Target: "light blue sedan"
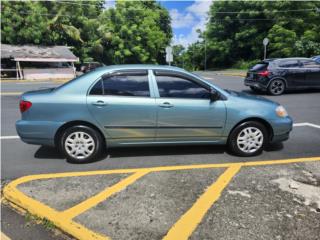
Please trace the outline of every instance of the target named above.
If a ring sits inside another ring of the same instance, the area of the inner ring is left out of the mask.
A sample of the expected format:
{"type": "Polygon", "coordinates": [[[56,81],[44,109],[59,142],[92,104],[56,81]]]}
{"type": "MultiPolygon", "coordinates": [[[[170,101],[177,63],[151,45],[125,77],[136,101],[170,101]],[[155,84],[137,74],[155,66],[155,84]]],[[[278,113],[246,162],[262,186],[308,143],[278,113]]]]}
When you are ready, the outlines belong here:
{"type": "Polygon", "coordinates": [[[107,147],[205,144],[227,144],[231,152],[240,156],[253,156],[261,153],[267,144],[287,140],[292,129],[292,120],[281,105],[261,97],[221,89],[204,80],[198,76],[176,67],[149,65],[120,65],[99,68],[72,80],[57,88],[27,92],[22,95],[20,103],[22,119],[16,122],[16,129],[22,141],[32,144],[55,146],[64,154],[69,161],[79,163],[92,161],[98,158],[107,147]]]}

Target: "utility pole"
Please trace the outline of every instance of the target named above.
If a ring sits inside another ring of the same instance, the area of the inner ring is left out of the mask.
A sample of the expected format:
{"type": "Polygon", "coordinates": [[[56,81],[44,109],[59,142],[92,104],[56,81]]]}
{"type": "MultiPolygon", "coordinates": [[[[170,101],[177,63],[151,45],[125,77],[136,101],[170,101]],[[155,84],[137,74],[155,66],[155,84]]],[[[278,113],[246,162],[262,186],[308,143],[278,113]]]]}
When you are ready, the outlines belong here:
{"type": "Polygon", "coordinates": [[[204,45],[205,49],[204,58],[204,69],[206,72],[207,66],[207,48],[206,35],[204,38],[204,45]]]}

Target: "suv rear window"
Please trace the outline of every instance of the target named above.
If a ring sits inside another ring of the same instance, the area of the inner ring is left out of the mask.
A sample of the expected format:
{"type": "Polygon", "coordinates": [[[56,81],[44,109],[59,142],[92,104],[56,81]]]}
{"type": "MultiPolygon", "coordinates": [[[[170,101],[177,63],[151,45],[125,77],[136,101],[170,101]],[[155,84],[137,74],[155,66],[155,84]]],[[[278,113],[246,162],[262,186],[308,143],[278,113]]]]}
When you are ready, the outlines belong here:
{"type": "Polygon", "coordinates": [[[264,70],[268,67],[269,63],[265,62],[260,62],[262,63],[258,63],[251,68],[250,71],[257,71],[264,70]]]}

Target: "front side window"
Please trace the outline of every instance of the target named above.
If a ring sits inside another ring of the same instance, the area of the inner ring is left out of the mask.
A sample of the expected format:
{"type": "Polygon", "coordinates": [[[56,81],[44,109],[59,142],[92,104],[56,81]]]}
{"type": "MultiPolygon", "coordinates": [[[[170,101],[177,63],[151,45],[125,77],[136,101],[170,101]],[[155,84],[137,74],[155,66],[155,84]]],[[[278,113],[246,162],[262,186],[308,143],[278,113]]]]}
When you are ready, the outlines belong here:
{"type": "Polygon", "coordinates": [[[185,98],[190,99],[188,98],[199,99],[209,99],[210,95],[209,90],[201,86],[197,83],[191,80],[183,78],[176,76],[157,76],[157,83],[159,91],[160,97],[165,98],[185,98]]]}
{"type": "Polygon", "coordinates": [[[104,76],[101,81],[100,79],[92,88],[89,95],[99,95],[122,96],[145,97],[150,97],[150,93],[148,79],[148,75],[141,75],[118,74],[114,75],[104,76]]]}

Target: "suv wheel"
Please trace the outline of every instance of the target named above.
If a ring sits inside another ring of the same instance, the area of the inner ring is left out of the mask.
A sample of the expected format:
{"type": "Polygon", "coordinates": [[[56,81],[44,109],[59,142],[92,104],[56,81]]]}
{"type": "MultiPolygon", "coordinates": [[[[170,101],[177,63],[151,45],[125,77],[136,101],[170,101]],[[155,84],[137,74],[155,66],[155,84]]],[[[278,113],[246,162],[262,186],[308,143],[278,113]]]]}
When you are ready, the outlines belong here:
{"type": "Polygon", "coordinates": [[[101,153],[103,148],[103,140],[100,134],[95,130],[86,126],[82,126],[74,126],[69,128],[64,131],[60,140],[60,149],[70,163],[87,163],[96,160],[101,153]]]}
{"type": "Polygon", "coordinates": [[[285,90],[285,82],[283,80],[279,79],[274,79],[276,80],[272,80],[268,87],[268,92],[272,95],[281,95],[285,90]]]}
{"type": "Polygon", "coordinates": [[[268,137],[267,131],[264,125],[258,122],[253,121],[249,121],[239,125],[233,130],[229,136],[228,145],[231,151],[232,152],[237,155],[246,157],[251,156],[259,155],[263,150],[263,149],[266,144],[268,137]]]}

